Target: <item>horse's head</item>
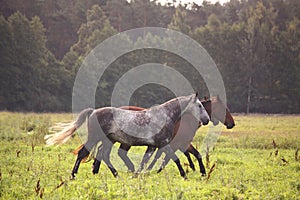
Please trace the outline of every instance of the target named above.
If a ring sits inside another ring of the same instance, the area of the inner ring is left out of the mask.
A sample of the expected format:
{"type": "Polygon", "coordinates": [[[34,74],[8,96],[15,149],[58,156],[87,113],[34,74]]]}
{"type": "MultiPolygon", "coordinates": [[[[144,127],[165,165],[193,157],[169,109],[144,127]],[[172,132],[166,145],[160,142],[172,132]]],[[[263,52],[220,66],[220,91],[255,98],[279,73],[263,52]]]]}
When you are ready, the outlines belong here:
{"type": "Polygon", "coordinates": [[[225,105],[220,99],[217,95],[216,97],[212,97],[211,100],[205,100],[201,101],[203,105],[207,111],[214,125],[217,125],[219,122],[220,121],[229,129],[233,128],[235,125],[234,119],[233,118],[229,110],[225,105]]]}
{"type": "Polygon", "coordinates": [[[192,95],[190,100],[189,109],[194,116],[201,121],[203,125],[207,125],[209,122],[210,118],[206,110],[198,98],[198,93],[197,93],[193,95],[192,95]]]}

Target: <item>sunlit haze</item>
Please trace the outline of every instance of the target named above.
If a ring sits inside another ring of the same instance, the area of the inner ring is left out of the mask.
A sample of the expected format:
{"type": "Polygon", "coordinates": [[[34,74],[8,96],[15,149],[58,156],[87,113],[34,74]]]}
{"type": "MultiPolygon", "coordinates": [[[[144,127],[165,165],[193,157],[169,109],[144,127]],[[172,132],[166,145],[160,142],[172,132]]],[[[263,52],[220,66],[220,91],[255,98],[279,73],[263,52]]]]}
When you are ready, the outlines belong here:
{"type": "MultiPolygon", "coordinates": [[[[179,2],[183,4],[187,3],[194,2],[199,5],[201,5],[203,1],[204,0],[181,0],[179,1],[175,1],[179,3],[179,2]]],[[[231,0],[206,0],[209,2],[213,4],[217,2],[220,2],[218,3],[223,4],[230,1],[231,0]]],[[[171,3],[174,1],[172,0],[158,0],[159,3],[160,1],[162,5],[164,5],[169,2],[171,3]]]]}

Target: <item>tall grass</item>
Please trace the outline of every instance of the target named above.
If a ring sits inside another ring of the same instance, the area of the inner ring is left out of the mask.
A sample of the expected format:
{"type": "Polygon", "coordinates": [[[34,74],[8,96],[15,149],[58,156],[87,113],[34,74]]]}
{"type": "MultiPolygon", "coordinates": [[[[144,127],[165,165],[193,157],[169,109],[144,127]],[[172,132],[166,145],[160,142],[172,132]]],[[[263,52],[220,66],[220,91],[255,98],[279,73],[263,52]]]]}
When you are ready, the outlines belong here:
{"type": "Polygon", "coordinates": [[[44,136],[49,133],[49,129],[54,123],[62,121],[72,121],[72,114],[53,114],[45,113],[41,114],[33,113],[22,113],[0,112],[0,137],[1,141],[21,142],[32,145],[40,145],[44,144],[44,136]]]}
{"type": "MultiPolygon", "coordinates": [[[[57,122],[68,122],[72,120],[72,114],[52,114],[16,113],[0,112],[0,199],[297,199],[300,195],[300,160],[299,156],[300,140],[300,133],[299,116],[249,115],[251,116],[235,115],[236,126],[231,130],[224,129],[214,148],[208,152],[208,159],[203,159],[204,165],[209,164],[207,170],[209,177],[201,177],[196,159],[192,158],[196,165],[196,172],[189,169],[188,180],[184,181],[180,176],[175,164],[170,162],[162,172],[158,174],[154,171],[140,174],[136,179],[132,173],[127,172],[116,151],[118,146],[114,147],[111,157],[113,163],[119,171],[120,177],[116,180],[104,163],[101,166],[99,174],[95,175],[91,173],[91,162],[81,165],[76,180],[70,180],[70,175],[75,159],[72,152],[81,142],[78,137],[73,138],[64,145],[51,147],[45,147],[43,139],[45,134],[49,132],[48,128],[57,122]]],[[[197,148],[201,147],[208,127],[202,127],[197,133],[193,143],[197,148]]],[[[130,149],[129,154],[137,166],[141,158],[136,155],[143,155],[144,147],[130,149]]],[[[186,158],[182,154],[178,154],[181,162],[186,170],[188,167],[186,158]]]]}
{"type": "MultiPolygon", "coordinates": [[[[218,142],[215,148],[222,147],[248,148],[261,149],[272,149],[273,145],[272,140],[276,141],[278,148],[285,149],[296,149],[300,147],[300,115],[261,115],[263,114],[244,115],[238,114],[240,115],[234,115],[236,125],[233,129],[227,130],[224,126],[222,133],[218,139],[218,142]]],[[[199,129],[195,139],[194,140],[199,142],[203,141],[203,139],[208,129],[209,128],[204,126],[199,129]]]]}

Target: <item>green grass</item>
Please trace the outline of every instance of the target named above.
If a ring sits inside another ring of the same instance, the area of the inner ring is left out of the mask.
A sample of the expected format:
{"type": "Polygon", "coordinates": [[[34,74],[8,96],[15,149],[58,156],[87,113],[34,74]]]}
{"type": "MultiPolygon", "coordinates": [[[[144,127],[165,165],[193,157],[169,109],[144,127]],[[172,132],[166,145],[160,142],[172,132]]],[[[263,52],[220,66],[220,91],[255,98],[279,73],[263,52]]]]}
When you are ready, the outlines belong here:
{"type": "MultiPolygon", "coordinates": [[[[134,178],[132,173],[127,172],[116,152],[118,145],[116,145],[111,155],[111,160],[119,172],[120,178],[114,178],[104,163],[102,163],[99,174],[95,175],[91,173],[92,162],[85,163],[80,166],[79,172],[75,180],[70,180],[71,171],[76,158],[71,151],[81,144],[79,137],[75,136],[64,145],[51,147],[45,147],[43,139],[44,135],[48,133],[48,127],[57,122],[72,120],[72,114],[55,114],[15,113],[1,112],[0,117],[0,199],[138,199],[298,199],[300,195],[300,154],[296,161],[295,152],[300,146],[300,126],[299,122],[300,116],[282,115],[235,115],[236,126],[231,130],[223,129],[222,133],[213,149],[209,155],[209,166],[216,165],[209,178],[200,176],[199,170],[196,160],[193,158],[197,171],[193,172],[188,168],[186,159],[181,153],[177,152],[184,167],[188,172],[188,180],[183,180],[180,176],[175,164],[171,161],[164,170],[158,174],[154,171],[141,174],[134,178]],[[273,139],[277,145],[274,149],[273,139]]],[[[136,147],[129,151],[129,157],[135,161],[137,167],[145,147],[136,147]]],[[[208,126],[199,129],[193,143],[196,147],[200,148],[208,126]]],[[[203,155],[204,164],[207,165],[205,155],[203,155]]]]}

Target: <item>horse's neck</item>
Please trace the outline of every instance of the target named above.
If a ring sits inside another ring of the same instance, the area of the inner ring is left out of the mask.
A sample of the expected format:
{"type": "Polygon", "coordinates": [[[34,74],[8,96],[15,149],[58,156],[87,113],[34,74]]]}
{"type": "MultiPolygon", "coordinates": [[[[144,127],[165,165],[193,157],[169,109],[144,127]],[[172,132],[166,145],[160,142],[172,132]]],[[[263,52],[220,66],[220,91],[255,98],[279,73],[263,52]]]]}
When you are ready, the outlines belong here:
{"type": "Polygon", "coordinates": [[[210,118],[211,116],[211,110],[212,104],[211,100],[206,100],[208,101],[201,101],[202,104],[207,112],[210,118]]]}
{"type": "Polygon", "coordinates": [[[165,105],[165,109],[169,112],[169,116],[172,121],[174,122],[178,121],[181,117],[184,112],[185,114],[185,110],[186,112],[189,102],[189,100],[183,99],[178,98],[178,99],[171,102],[165,105]]]}

